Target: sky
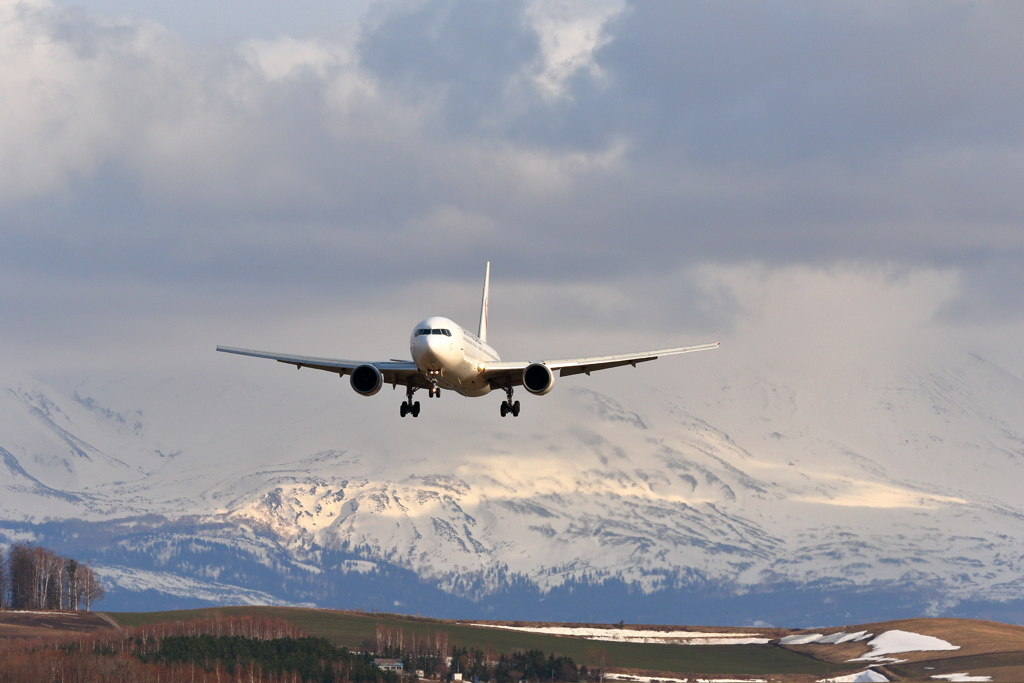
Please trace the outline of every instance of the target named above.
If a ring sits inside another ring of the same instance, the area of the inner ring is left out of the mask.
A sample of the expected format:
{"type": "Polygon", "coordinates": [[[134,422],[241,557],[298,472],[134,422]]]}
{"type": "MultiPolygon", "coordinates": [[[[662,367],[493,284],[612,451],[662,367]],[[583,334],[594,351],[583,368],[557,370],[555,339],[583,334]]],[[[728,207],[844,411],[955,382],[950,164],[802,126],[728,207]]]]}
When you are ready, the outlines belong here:
{"type": "Polygon", "coordinates": [[[857,354],[866,364],[879,349],[898,348],[901,354],[977,352],[1024,377],[1024,6],[1019,3],[843,2],[396,1],[264,3],[95,0],[0,0],[0,356],[5,366],[46,378],[191,373],[226,367],[214,344],[351,358],[401,358],[415,321],[439,313],[474,328],[485,261],[492,261],[491,340],[506,358],[608,353],[719,340],[784,366],[857,354]]]}

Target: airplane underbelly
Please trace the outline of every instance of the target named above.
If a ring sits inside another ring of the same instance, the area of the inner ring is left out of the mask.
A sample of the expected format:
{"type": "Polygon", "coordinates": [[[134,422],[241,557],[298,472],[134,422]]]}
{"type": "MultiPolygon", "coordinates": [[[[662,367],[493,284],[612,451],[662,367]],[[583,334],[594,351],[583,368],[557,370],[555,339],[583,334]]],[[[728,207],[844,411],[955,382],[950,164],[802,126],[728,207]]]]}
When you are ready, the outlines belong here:
{"type": "Polygon", "coordinates": [[[450,389],[468,397],[482,396],[490,392],[491,387],[488,382],[483,379],[477,369],[477,364],[464,357],[458,362],[447,366],[441,376],[450,389]]]}

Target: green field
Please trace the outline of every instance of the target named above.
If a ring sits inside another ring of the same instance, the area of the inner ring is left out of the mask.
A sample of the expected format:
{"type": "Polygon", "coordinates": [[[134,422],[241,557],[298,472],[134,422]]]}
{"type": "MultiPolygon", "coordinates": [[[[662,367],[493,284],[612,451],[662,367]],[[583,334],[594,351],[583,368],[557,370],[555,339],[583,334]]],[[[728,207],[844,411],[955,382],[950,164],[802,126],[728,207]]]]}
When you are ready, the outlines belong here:
{"type": "Polygon", "coordinates": [[[227,607],[169,612],[141,613],[107,613],[124,627],[139,626],[169,621],[257,614],[282,618],[294,624],[313,636],[325,637],[338,645],[359,649],[364,641],[374,639],[376,625],[404,629],[408,636],[444,631],[448,633],[452,643],[467,647],[493,648],[496,652],[533,649],[571,657],[579,664],[591,664],[596,650],[605,650],[611,667],[688,674],[808,674],[818,676],[835,673],[837,667],[772,645],[678,645],[596,642],[581,639],[468,626],[445,621],[384,614],[366,614],[325,610],[273,607],[227,607]]]}

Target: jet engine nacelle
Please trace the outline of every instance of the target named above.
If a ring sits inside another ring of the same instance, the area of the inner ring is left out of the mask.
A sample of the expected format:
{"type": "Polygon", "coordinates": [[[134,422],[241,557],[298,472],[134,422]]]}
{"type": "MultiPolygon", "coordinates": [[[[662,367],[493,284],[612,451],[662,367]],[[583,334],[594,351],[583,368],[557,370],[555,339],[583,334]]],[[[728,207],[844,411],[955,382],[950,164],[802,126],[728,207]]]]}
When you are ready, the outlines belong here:
{"type": "Polygon", "coordinates": [[[552,370],[542,363],[532,363],[525,368],[523,372],[523,385],[528,392],[537,395],[544,395],[548,393],[552,390],[555,378],[552,370]]]}
{"type": "Polygon", "coordinates": [[[372,396],[379,392],[384,384],[383,377],[379,369],[372,365],[368,364],[363,364],[353,369],[350,380],[351,385],[354,391],[364,396],[372,396]]]}

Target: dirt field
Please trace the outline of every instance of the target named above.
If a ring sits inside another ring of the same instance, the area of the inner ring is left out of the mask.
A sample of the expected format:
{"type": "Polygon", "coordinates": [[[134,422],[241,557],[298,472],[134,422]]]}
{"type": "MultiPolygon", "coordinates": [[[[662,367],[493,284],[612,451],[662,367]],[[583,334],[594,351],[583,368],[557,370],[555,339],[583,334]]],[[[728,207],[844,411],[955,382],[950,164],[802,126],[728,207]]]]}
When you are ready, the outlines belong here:
{"type": "Polygon", "coordinates": [[[114,623],[98,612],[52,612],[12,611],[2,610],[0,614],[0,638],[27,638],[91,632],[115,628],[114,623]]]}
{"type": "MultiPolygon", "coordinates": [[[[958,646],[958,650],[911,652],[886,655],[906,662],[897,664],[888,664],[877,668],[896,680],[933,680],[930,676],[957,673],[968,673],[974,676],[991,676],[994,683],[1024,680],[1024,627],[988,621],[939,618],[922,618],[803,631],[803,633],[822,633],[826,635],[842,631],[849,633],[866,630],[876,636],[887,631],[898,630],[932,636],[958,646]]],[[[840,664],[869,652],[866,641],[836,645],[805,644],[784,647],[819,660],[840,664]]]]}
{"type": "MultiPolygon", "coordinates": [[[[912,662],[950,658],[960,658],[975,655],[1010,652],[1024,652],[1024,627],[987,621],[943,618],[922,618],[800,631],[794,633],[821,633],[826,635],[843,631],[850,633],[865,630],[876,636],[886,631],[899,630],[932,636],[961,647],[957,650],[922,652],[911,652],[891,656],[912,662]]],[[[867,653],[870,649],[864,641],[834,645],[818,645],[814,644],[785,646],[789,649],[829,662],[843,662],[867,653]]]]}

